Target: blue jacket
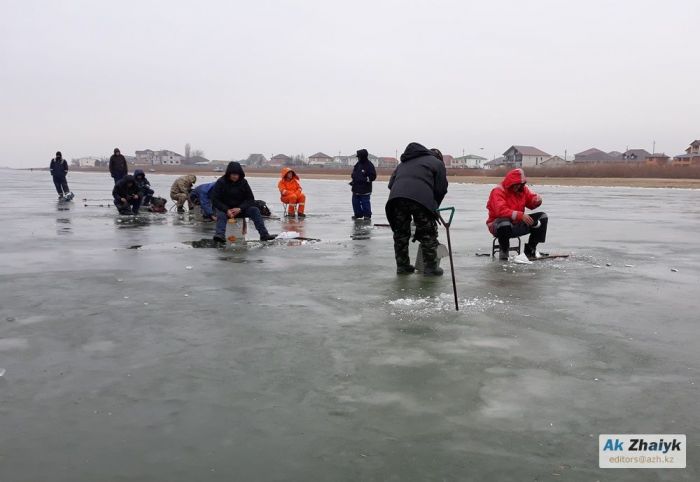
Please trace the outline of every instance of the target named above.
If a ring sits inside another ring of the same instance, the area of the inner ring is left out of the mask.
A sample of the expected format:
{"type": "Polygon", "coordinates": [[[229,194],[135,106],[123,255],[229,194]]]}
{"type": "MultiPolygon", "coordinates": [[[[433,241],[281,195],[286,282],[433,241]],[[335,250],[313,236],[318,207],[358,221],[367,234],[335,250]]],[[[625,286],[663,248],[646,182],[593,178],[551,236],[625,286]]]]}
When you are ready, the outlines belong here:
{"type": "Polygon", "coordinates": [[[53,158],[50,163],[50,171],[53,177],[66,177],[68,170],[68,165],[66,160],[62,158],[57,159],[53,158]]]}
{"type": "Polygon", "coordinates": [[[198,186],[192,191],[195,196],[198,197],[199,201],[202,211],[205,216],[209,216],[213,215],[213,212],[211,198],[211,192],[216,183],[217,182],[211,182],[213,183],[202,184],[198,186]]]}

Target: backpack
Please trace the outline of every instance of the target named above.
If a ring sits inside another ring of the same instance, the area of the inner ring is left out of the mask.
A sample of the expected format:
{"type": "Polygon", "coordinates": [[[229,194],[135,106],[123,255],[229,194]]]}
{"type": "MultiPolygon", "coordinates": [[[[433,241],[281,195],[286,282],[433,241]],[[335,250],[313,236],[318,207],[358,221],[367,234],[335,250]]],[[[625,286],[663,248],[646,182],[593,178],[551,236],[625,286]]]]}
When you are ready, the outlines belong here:
{"type": "Polygon", "coordinates": [[[166,199],[159,197],[153,197],[150,202],[149,211],[155,213],[164,213],[167,211],[165,206],[167,202],[166,199]]]}
{"type": "Polygon", "coordinates": [[[260,211],[260,212],[263,217],[270,217],[272,214],[270,210],[265,201],[261,200],[255,200],[255,205],[260,211]]]}

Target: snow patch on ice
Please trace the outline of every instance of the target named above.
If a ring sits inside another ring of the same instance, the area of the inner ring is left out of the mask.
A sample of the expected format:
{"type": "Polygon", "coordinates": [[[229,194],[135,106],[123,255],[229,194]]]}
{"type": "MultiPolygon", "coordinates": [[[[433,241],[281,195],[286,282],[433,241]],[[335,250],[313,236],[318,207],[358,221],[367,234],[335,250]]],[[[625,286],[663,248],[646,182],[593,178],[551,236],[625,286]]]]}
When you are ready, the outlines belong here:
{"type": "Polygon", "coordinates": [[[300,235],[299,233],[295,231],[283,231],[277,235],[277,239],[283,239],[281,240],[288,239],[295,239],[301,236],[300,235]]]}
{"type": "Polygon", "coordinates": [[[532,264],[533,262],[529,260],[527,256],[523,253],[519,253],[521,254],[516,255],[511,258],[511,261],[517,264],[532,264]]]}
{"type": "MultiPolygon", "coordinates": [[[[426,314],[430,312],[451,311],[455,311],[453,294],[443,293],[437,296],[433,296],[410,298],[401,298],[394,300],[388,301],[388,304],[401,312],[409,312],[421,314],[426,314]]],[[[504,304],[504,301],[497,298],[474,297],[474,298],[459,299],[460,310],[467,308],[478,311],[483,311],[487,309],[500,304],[504,304]]]]}

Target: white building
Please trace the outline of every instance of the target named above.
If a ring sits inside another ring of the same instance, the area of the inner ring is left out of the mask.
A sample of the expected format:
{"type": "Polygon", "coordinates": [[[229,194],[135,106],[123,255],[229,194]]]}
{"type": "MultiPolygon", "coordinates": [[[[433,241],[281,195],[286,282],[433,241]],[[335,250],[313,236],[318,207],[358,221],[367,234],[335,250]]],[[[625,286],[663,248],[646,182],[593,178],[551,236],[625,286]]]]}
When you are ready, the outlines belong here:
{"type": "Polygon", "coordinates": [[[79,167],[95,167],[100,160],[101,159],[99,159],[95,157],[85,157],[77,159],[79,167]]]}
{"type": "Polygon", "coordinates": [[[184,156],[169,150],[161,150],[155,151],[148,149],[140,151],[135,151],[135,163],[141,165],[181,165],[183,162],[184,156]]]}
{"type": "Polygon", "coordinates": [[[488,160],[486,158],[472,154],[459,157],[453,159],[451,163],[451,168],[463,168],[482,169],[488,160]]]}
{"type": "Polygon", "coordinates": [[[505,163],[522,168],[539,166],[538,165],[553,156],[539,149],[532,146],[518,146],[514,145],[502,154],[505,158],[505,163]]]}

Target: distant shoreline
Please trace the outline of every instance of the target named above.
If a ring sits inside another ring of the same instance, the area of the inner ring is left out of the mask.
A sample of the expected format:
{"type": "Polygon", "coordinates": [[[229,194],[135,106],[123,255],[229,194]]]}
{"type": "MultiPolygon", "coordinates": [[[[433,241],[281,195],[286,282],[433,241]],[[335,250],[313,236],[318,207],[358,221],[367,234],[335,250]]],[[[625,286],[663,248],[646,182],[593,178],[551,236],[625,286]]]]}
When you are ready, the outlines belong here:
{"type": "MultiPolygon", "coordinates": [[[[531,184],[542,185],[613,187],[675,188],[694,189],[700,189],[700,179],[688,178],[662,178],[628,177],[543,177],[527,175],[531,184]]],[[[297,170],[302,178],[334,180],[349,180],[351,169],[329,169],[302,167],[297,170]]],[[[459,170],[453,169],[448,172],[448,180],[453,183],[492,184],[499,183],[502,179],[502,175],[486,175],[483,171],[467,175],[454,172],[459,170]]],[[[168,175],[189,173],[212,176],[220,176],[222,172],[215,172],[210,168],[204,168],[200,166],[158,166],[157,172],[148,172],[148,168],[142,168],[150,175],[168,174],[168,175]]],[[[257,168],[245,167],[247,175],[258,177],[279,177],[279,169],[273,168],[257,168]]],[[[107,170],[103,168],[86,168],[70,167],[73,172],[103,173],[107,175],[107,170]]],[[[378,180],[387,181],[391,175],[392,169],[378,169],[378,180]]],[[[46,171],[48,168],[25,168],[19,170],[29,170],[46,171]]]]}

